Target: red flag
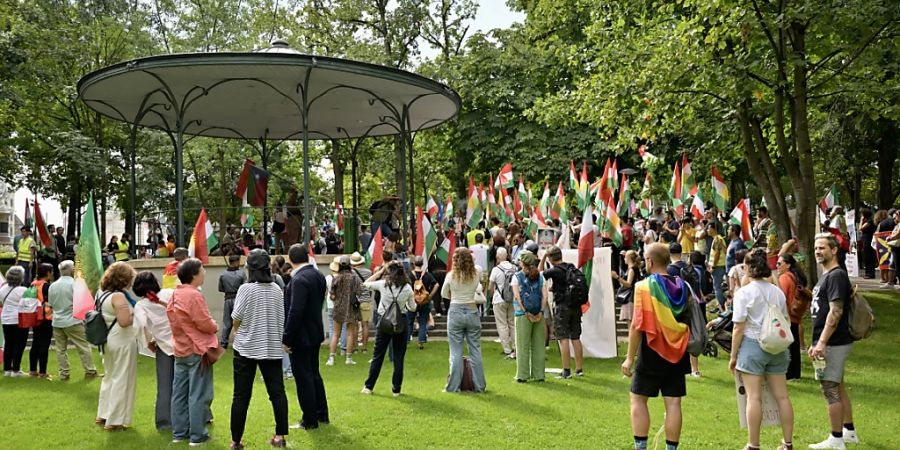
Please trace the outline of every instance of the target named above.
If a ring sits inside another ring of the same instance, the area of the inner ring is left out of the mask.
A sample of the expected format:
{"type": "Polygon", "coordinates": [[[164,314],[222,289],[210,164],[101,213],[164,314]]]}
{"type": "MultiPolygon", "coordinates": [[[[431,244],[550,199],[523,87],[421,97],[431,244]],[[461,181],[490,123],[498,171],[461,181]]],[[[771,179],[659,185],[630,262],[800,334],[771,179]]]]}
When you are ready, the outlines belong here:
{"type": "Polygon", "coordinates": [[[450,242],[449,247],[446,268],[447,272],[452,271],[453,258],[455,251],[457,247],[457,237],[455,233],[451,231],[450,235],[448,237],[450,242]]]}
{"type": "Polygon", "coordinates": [[[41,213],[39,208],[39,204],[36,197],[34,201],[35,226],[37,229],[37,234],[44,248],[45,247],[52,247],[52,240],[45,224],[41,213]]]}
{"type": "Polygon", "coordinates": [[[375,270],[383,264],[383,238],[381,228],[379,226],[370,243],[365,256],[366,263],[369,269],[373,271],[375,270]]]}

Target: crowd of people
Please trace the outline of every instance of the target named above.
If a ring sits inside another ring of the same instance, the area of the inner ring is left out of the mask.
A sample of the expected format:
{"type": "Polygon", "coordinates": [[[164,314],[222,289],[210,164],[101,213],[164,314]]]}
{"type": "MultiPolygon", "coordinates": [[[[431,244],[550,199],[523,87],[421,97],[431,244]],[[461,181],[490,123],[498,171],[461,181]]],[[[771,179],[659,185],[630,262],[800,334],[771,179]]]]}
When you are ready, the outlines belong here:
{"type": "MultiPolygon", "coordinates": [[[[435,317],[446,315],[450,359],[445,392],[483,392],[487,386],[483,363],[481,325],[484,315],[495,318],[503,355],[516,361],[515,382],[545,382],[545,361],[550,339],[557,339],[563,364],[559,379],[585,376],[581,338],[582,309],[568,287],[575,267],[563,261],[561,250],[578,244],[559,237],[580,235],[580,219],[569,225],[548,220],[556,245],[537,245],[519,224],[494,221],[474,229],[451,223],[451,229],[439,229],[438,242],[456,238],[457,249],[446,262],[436,254],[429,258],[411,257],[396,231],[385,237],[382,266],[369,270],[361,254],[342,255],[342,241],[325,228],[322,251],[336,253],[327,276],[317,269],[308,246],[291,245],[287,257],[272,257],[262,248],[247,252],[243,270],[239,252],[228,252],[228,266],[217,282],[225,298],[222,330],[212,317],[201,290],[206,272],[199,260],[186,257],[186,249],[171,249],[175,259],[165,271],[178,282],[168,287],[149,272],[136,273],[126,262],[128,245],[110,242],[111,262],[101,281],[95,304],[108,329],[103,351],[104,376],[101,383],[96,423],[114,431],[132,425],[139,352],[155,357],[157,378],[156,427],[172,430],[173,441],[200,444],[209,439],[214,364],[228,346],[232,348],[234,393],[231,411],[231,448],[241,448],[252,385],[259,368],[276,418],[271,446],[284,447],[289,428],[284,379],[295,380],[302,419],[294,428],[313,429],[330,422],[327,398],[319,365],[322,344],[328,337],[326,366],[334,366],[339,352],[347,365],[357,364],[353,356],[367,353],[372,332],[375,340],[362,394],[372,395],[386,357],[393,361],[392,395],[402,396],[405,354],[413,338],[424,351],[435,317]]],[[[803,344],[804,297],[811,297],[812,330],[807,356],[825,363],[817,377],[828,405],[832,435],[810,448],[844,448],[844,442],[858,442],[842,371],[852,348],[847,321],[851,285],[843,264],[846,251],[833,232],[816,238],[815,256],[825,273],[814,288],[808,285],[794,239],[779,245],[765,207],[759,207],[753,229],[754,241],[744,242],[740,226],[731,225],[712,207],[701,221],[657,209],[649,219],[623,219],[621,246],[595,227],[597,246],[613,246],[613,272],[621,321],[629,323],[628,346],[621,372],[631,378],[631,415],[635,449],[646,449],[650,423],[647,398],[664,396],[667,449],[677,449],[681,430],[681,398],[687,395],[685,376],[702,377],[697,356],[687,351],[691,298],[720,319],[727,317],[733,322],[730,368],[740,373],[747,392],[748,449],[759,449],[761,394],[763,380],[776,397],[784,431],[781,448],[792,449],[793,418],[787,381],[800,377],[803,344]],[[789,318],[793,345],[778,354],[769,354],[759,345],[761,323],[771,305],[789,318]]],[[[8,270],[0,294],[4,338],[4,375],[45,377],[51,335],[55,338],[60,380],[70,379],[66,343],[74,342],[88,379],[97,377],[83,323],[72,316],[72,260],[38,264],[34,282],[27,275],[35,256],[33,244],[23,241],[16,265],[8,270]],[[18,312],[31,285],[38,303],[47,306],[46,321],[33,327],[20,327],[18,312]],[[29,329],[34,334],[28,375],[20,369],[29,329]]]]}

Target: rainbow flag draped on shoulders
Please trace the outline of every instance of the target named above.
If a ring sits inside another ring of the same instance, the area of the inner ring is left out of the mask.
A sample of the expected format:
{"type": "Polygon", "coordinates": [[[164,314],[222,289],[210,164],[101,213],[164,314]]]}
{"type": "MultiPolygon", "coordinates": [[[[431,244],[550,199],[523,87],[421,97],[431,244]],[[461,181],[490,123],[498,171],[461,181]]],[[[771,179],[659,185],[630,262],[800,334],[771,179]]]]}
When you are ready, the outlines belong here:
{"type": "Polygon", "coordinates": [[[668,278],[655,273],[646,279],[636,284],[634,294],[634,327],[645,334],[649,347],[667,361],[674,364],[679,362],[684,356],[689,339],[689,325],[677,321],[676,317],[686,312],[688,295],[682,280],[678,278],[668,278]]]}

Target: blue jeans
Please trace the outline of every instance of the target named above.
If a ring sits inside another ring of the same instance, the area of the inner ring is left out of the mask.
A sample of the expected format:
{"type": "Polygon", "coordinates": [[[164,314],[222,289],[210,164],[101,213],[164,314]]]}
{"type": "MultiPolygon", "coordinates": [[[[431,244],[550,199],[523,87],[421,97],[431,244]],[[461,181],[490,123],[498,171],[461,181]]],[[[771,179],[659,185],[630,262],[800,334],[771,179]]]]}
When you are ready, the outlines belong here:
{"type": "Polygon", "coordinates": [[[282,363],[282,371],[284,376],[293,376],[290,360],[288,352],[283,352],[282,363]]]}
{"type": "Polygon", "coordinates": [[[430,302],[426,304],[418,306],[416,314],[416,318],[419,325],[418,336],[418,342],[423,343],[427,342],[428,320],[432,308],[432,304],[430,302]]]}
{"type": "Polygon", "coordinates": [[[479,311],[474,305],[470,307],[451,303],[448,313],[448,336],[450,352],[450,373],[446,388],[446,392],[458,392],[463,376],[463,347],[464,339],[469,349],[469,359],[473,374],[473,383],[476,392],[481,392],[485,390],[486,384],[482,360],[482,355],[480,343],[481,335],[481,325],[479,311]]]}
{"type": "Polygon", "coordinates": [[[721,309],[725,308],[726,299],[725,295],[723,291],[722,282],[725,275],[725,267],[715,267],[712,272],[713,286],[714,292],[718,303],[721,309]]]}
{"type": "Polygon", "coordinates": [[[207,424],[210,419],[210,406],[213,399],[213,375],[211,367],[204,367],[201,363],[201,355],[192,355],[187,357],[176,357],[171,409],[173,438],[178,439],[185,439],[189,438],[191,442],[198,443],[203,442],[209,439],[207,424]]]}

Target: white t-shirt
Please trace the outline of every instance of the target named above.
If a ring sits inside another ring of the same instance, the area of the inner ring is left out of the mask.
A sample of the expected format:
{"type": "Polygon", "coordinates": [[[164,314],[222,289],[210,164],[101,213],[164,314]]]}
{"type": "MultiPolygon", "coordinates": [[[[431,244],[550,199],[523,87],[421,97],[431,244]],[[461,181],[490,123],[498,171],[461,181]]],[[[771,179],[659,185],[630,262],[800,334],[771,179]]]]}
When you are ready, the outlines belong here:
{"type": "Polygon", "coordinates": [[[334,303],[331,297],[331,290],[334,276],[330,274],[325,277],[326,281],[326,297],[325,295],[327,309],[330,310],[334,308],[334,303]]]}
{"type": "Polygon", "coordinates": [[[785,296],[779,287],[765,281],[753,280],[735,293],[733,304],[733,322],[738,323],[746,322],[744,337],[758,340],[761,326],[770,305],[776,305],[785,317],[788,317],[785,296]]]}
{"type": "Polygon", "coordinates": [[[742,263],[736,265],[732,267],[728,273],[728,278],[737,278],[738,282],[742,279],[746,272],[746,265],[742,263]]]}
{"type": "Polygon", "coordinates": [[[475,265],[476,265],[482,268],[488,268],[488,251],[489,247],[483,243],[481,244],[476,244],[470,247],[475,265]]]}
{"type": "Polygon", "coordinates": [[[499,304],[504,303],[504,299],[502,297],[502,291],[505,281],[505,271],[510,271],[515,273],[516,267],[507,261],[503,261],[492,269],[489,277],[489,281],[494,283],[495,288],[493,292],[492,301],[493,304],[499,304]]]}
{"type": "Polygon", "coordinates": [[[8,285],[0,286],[0,303],[2,303],[2,320],[2,325],[18,325],[18,320],[19,304],[26,288],[22,286],[12,287],[8,285]]]}

